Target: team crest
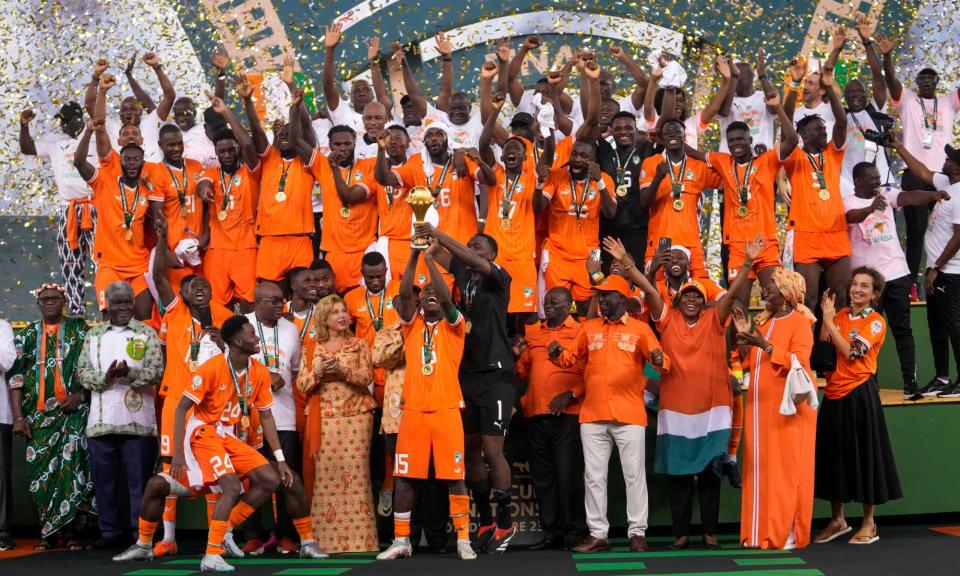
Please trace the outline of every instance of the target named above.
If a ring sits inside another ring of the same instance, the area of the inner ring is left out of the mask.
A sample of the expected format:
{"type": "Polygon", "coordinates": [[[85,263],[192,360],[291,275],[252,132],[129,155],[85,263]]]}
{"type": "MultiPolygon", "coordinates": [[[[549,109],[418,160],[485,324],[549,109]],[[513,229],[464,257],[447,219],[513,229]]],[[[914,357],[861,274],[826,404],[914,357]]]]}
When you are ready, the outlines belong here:
{"type": "Polygon", "coordinates": [[[363,177],[362,176],[361,172],[358,171],[353,174],[354,181],[355,180],[359,180],[363,177]]]}
{"type": "Polygon", "coordinates": [[[589,200],[594,200],[596,197],[596,193],[594,190],[590,190],[587,196],[589,200]]]}
{"type": "Polygon", "coordinates": [[[528,298],[532,297],[533,293],[533,289],[529,287],[525,287],[523,292],[524,296],[524,297],[528,298]]]}
{"type": "Polygon", "coordinates": [[[463,459],[462,452],[455,452],[454,459],[454,463],[458,464],[462,463],[463,459]]]}
{"type": "Polygon", "coordinates": [[[385,307],[388,309],[393,309],[392,301],[393,300],[389,299],[385,302],[385,307]]]}
{"type": "Polygon", "coordinates": [[[240,176],[236,174],[233,180],[233,184],[234,186],[238,186],[242,184],[241,183],[242,181],[240,176]]]}
{"type": "Polygon", "coordinates": [[[692,170],[687,170],[685,174],[685,179],[689,180],[693,180],[694,178],[694,174],[692,170]]]}
{"type": "Polygon", "coordinates": [[[878,320],[876,320],[871,323],[871,330],[873,335],[875,335],[879,334],[882,330],[882,323],[878,320]]]}
{"type": "Polygon", "coordinates": [[[191,386],[193,390],[199,390],[203,383],[202,377],[199,375],[194,375],[191,381],[191,386]]]}

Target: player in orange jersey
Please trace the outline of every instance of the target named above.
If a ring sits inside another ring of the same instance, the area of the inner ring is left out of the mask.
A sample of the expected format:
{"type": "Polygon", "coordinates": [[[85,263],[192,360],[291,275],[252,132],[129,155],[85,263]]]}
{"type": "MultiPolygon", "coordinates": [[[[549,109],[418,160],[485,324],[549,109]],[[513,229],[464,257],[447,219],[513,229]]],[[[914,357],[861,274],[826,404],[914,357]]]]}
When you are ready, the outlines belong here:
{"type": "Polygon", "coordinates": [[[210,239],[204,262],[204,270],[213,290],[213,301],[226,306],[239,304],[244,311],[252,309],[253,295],[256,279],[257,240],[253,229],[259,191],[260,161],[252,140],[240,122],[219,98],[213,96],[211,109],[227,118],[230,129],[217,132],[213,141],[220,166],[205,169],[198,184],[198,192],[210,206],[208,210],[210,239]]]}
{"type": "Polygon", "coordinates": [[[138,541],[122,554],[114,557],[115,561],[152,560],[152,541],[167,494],[188,495],[215,486],[221,491],[210,525],[206,552],[201,562],[201,571],[233,572],[234,568],[223,560],[223,552],[238,557],[244,556],[232,539],[232,529],[241,523],[277,489],[283,487],[296,526],[301,538],[300,557],[314,559],[327,557],[313,540],[310,520],[300,479],[285,463],[271,410],[273,399],[270,387],[270,375],[266,367],[251,358],[260,348],[257,332],[244,316],[233,316],[223,323],[221,334],[229,352],[212,357],[197,370],[179,402],[175,414],[174,452],[169,471],[156,475],[149,480],[142,499],[138,541]],[[271,463],[245,441],[252,430],[250,426],[251,407],[258,411],[263,434],[277,460],[271,463]],[[250,481],[245,489],[240,478],[250,481]]]}
{"type": "Polygon", "coordinates": [[[236,87],[243,100],[250,127],[254,145],[261,161],[260,190],[256,216],[256,232],[260,239],[256,266],[257,278],[277,282],[283,280],[288,269],[299,266],[308,266],[313,259],[311,236],[315,233],[313,218],[312,195],[315,180],[311,168],[317,160],[315,135],[309,125],[309,117],[299,113],[303,107],[301,90],[294,89],[290,112],[290,124],[277,120],[273,126],[273,144],[269,142],[257,115],[252,96],[252,87],[246,83],[241,83],[236,87]],[[301,138],[294,138],[291,134],[294,124],[301,138]]]}
{"type": "Polygon", "coordinates": [[[792,238],[793,267],[805,278],[807,289],[804,303],[812,310],[818,301],[821,269],[825,275],[828,287],[837,297],[837,308],[845,306],[850,276],[850,256],[852,251],[841,194],[840,181],[846,141],[847,117],[836,90],[832,70],[821,69],[820,79],[835,119],[829,143],[826,122],[818,115],[805,116],[797,124],[797,132],[802,142],[802,149],[794,149],[791,155],[782,159],[791,187],[789,222],[792,238]]]}
{"type": "Polygon", "coordinates": [[[538,211],[549,210],[549,233],[543,249],[540,272],[543,291],[562,285],[570,290],[581,314],[585,314],[592,292],[585,264],[592,251],[599,250],[599,225],[601,213],[609,219],[615,215],[617,202],[612,179],[601,171],[596,161],[596,145],[590,140],[578,140],[573,147],[567,167],[552,170],[546,181],[538,179],[533,209],[538,211]]]}
{"type": "Polygon", "coordinates": [[[414,249],[401,281],[398,313],[404,328],[406,371],[401,403],[403,409],[397,441],[394,471],[394,540],[389,548],[376,557],[380,560],[391,560],[411,556],[414,550],[410,540],[410,515],[416,501],[416,492],[413,480],[427,480],[431,466],[437,479],[448,481],[451,518],[457,533],[457,552],[460,559],[476,559],[469,538],[469,498],[464,480],[464,435],[460,414],[463,404],[458,378],[458,370],[464,347],[465,325],[463,317],[454,305],[448,288],[435,261],[429,254],[423,255],[431,281],[422,291],[419,307],[413,290],[415,271],[422,251],[414,249]]]}

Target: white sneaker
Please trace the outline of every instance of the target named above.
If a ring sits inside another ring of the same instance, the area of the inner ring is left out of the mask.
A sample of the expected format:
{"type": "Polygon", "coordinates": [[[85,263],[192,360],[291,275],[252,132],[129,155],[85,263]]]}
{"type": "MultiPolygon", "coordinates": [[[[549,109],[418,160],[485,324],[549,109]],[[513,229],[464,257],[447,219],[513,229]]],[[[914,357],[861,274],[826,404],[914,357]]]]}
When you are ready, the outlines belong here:
{"type": "Polygon", "coordinates": [[[301,545],[299,552],[299,557],[309,559],[322,559],[329,558],[329,554],[323,551],[316,542],[310,542],[301,545]]]}
{"type": "Polygon", "coordinates": [[[236,543],[235,543],[232,530],[228,530],[224,535],[222,546],[226,556],[234,558],[242,558],[246,555],[236,543]]]}
{"type": "Polygon", "coordinates": [[[469,540],[457,540],[457,551],[458,557],[462,560],[474,560],[478,557],[469,540]]]}
{"type": "Polygon", "coordinates": [[[377,560],[393,560],[412,556],[413,548],[408,538],[395,538],[391,546],[376,556],[377,560]]]}
{"type": "Polygon", "coordinates": [[[123,552],[113,557],[112,560],[116,562],[139,561],[152,561],[154,557],[152,546],[144,546],[138,543],[135,543],[123,552]]]}
{"type": "Polygon", "coordinates": [[[201,561],[200,567],[202,572],[234,572],[235,568],[224,560],[221,555],[205,554],[201,561]]]}
{"type": "Polygon", "coordinates": [[[393,495],[391,491],[380,490],[377,508],[378,515],[385,517],[389,517],[392,513],[393,509],[393,495]]]}

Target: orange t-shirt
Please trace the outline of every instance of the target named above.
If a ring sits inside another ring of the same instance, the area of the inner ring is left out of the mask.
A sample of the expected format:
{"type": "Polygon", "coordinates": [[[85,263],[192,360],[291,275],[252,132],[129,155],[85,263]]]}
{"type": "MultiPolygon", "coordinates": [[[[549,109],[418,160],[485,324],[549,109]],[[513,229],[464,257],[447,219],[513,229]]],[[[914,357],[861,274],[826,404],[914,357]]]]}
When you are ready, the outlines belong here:
{"type": "Polygon", "coordinates": [[[190,159],[184,159],[184,168],[178,168],[163,162],[147,162],[144,167],[144,174],[151,181],[158,196],[163,195],[163,211],[168,230],[167,239],[169,248],[173,250],[182,239],[201,235],[203,231],[203,201],[197,193],[197,184],[204,170],[200,162],[190,159]]]}
{"type": "MultiPolygon", "coordinates": [[[[675,177],[682,186],[680,197],[683,203],[682,209],[678,211],[673,208],[672,180],[669,174],[662,179],[650,209],[649,229],[648,238],[655,239],[666,237],[671,238],[674,245],[692,247],[701,245],[698,205],[699,198],[705,188],[718,188],[722,183],[721,178],[702,161],[686,156],[686,164],[681,175],[681,165],[672,166],[675,177]]],[[[648,188],[654,178],[658,164],[667,161],[664,154],[647,157],[642,163],[639,185],[640,190],[648,188]]]]}
{"type": "MultiPolygon", "coordinates": [[[[323,192],[324,227],[321,242],[322,250],[343,253],[364,252],[376,238],[377,230],[377,205],[376,198],[368,193],[368,197],[365,201],[349,206],[349,215],[342,212],[344,206],[337,192],[333,172],[327,158],[317,153],[311,169],[323,192]]],[[[348,188],[360,183],[365,179],[372,180],[377,158],[357,159],[351,168],[338,168],[348,188]]]]}
{"type": "Polygon", "coordinates": [[[660,392],[660,410],[667,410],[687,415],[710,413],[711,409],[723,406],[732,407],[732,391],[728,381],[727,350],[725,334],[729,321],[721,322],[717,306],[703,309],[701,316],[694,325],[690,326],[679,310],[666,307],[656,325],[664,351],[672,360],[670,370],[662,374],[660,392]]]}
{"type": "Polygon", "coordinates": [[[877,373],[879,352],[885,339],[886,325],[884,317],[871,308],[852,318],[849,307],[837,311],[834,321],[840,332],[850,341],[859,341],[867,348],[862,357],[852,360],[848,359],[837,353],[836,370],[826,374],[827,384],[823,394],[829,399],[841,399],[877,373]]]}
{"type": "MultiPolygon", "coordinates": [[[[792,198],[789,215],[789,226],[801,232],[847,232],[847,226],[840,188],[840,177],[844,155],[844,149],[837,149],[831,141],[822,155],[822,167],[824,179],[829,197],[825,200],[820,197],[821,189],[813,165],[804,151],[800,147],[796,148],[790,156],[783,161],[783,167],[790,181],[792,198]]],[[[814,157],[815,162],[820,163],[818,158],[814,157]]]]}
{"type": "Polygon", "coordinates": [[[399,294],[399,282],[389,282],[380,295],[369,294],[369,304],[367,296],[367,287],[361,286],[353,289],[344,296],[344,301],[349,313],[356,323],[355,328],[355,333],[357,337],[365,340],[372,349],[375,336],[379,329],[374,328],[374,318],[380,318],[380,328],[399,322],[398,312],[393,307],[393,299],[399,294]]]}
{"type": "Polygon", "coordinates": [[[114,150],[107,158],[101,159],[100,166],[87,184],[93,191],[91,201],[97,212],[97,233],[94,240],[94,258],[100,266],[108,267],[122,273],[133,274],[146,271],[149,263],[149,249],[145,246],[144,227],[148,210],[148,198],[163,199],[152,183],[142,178],[133,189],[120,183],[122,172],[120,157],[114,150]],[[131,240],[126,239],[127,228],[123,206],[124,197],[131,220],[129,230],[132,234],[131,240]]]}
{"type": "Polygon", "coordinates": [[[535,216],[533,205],[537,179],[535,171],[524,167],[516,180],[509,179],[502,165],[497,164],[494,170],[497,185],[488,189],[488,201],[486,233],[496,240],[499,248],[498,257],[511,260],[528,260],[534,258],[536,249],[535,238],[535,216]],[[510,199],[506,200],[509,192],[510,199]]]}
{"type": "Polygon", "coordinates": [[[412,235],[413,210],[405,200],[410,188],[404,187],[382,186],[373,177],[369,177],[359,183],[375,201],[379,219],[377,236],[389,238],[394,240],[409,241],[412,235]]]}
{"type": "MultiPolygon", "coordinates": [[[[163,315],[158,339],[165,345],[165,369],[158,395],[162,397],[171,397],[177,402],[181,394],[190,384],[192,375],[189,365],[191,358],[191,343],[195,341],[199,343],[203,327],[192,315],[188,306],[178,296],[167,308],[163,315]]],[[[218,327],[233,314],[223,306],[211,301],[210,306],[213,323],[218,327]]]]}
{"type": "Polygon", "coordinates": [[[613,180],[606,174],[602,172],[601,177],[606,187],[605,191],[600,190],[597,181],[588,180],[589,188],[585,191],[585,183],[573,182],[568,167],[553,169],[544,186],[544,193],[550,201],[549,210],[548,245],[550,252],[572,260],[586,259],[592,250],[599,246],[599,234],[601,195],[606,194],[616,203],[613,180]]]}
{"type": "Polygon", "coordinates": [[[427,324],[419,312],[409,324],[402,323],[404,333],[406,368],[406,374],[402,394],[401,405],[403,409],[424,412],[430,412],[443,409],[456,408],[462,409],[464,405],[458,376],[460,362],[462,357],[465,337],[465,323],[462,315],[458,314],[456,321],[451,324],[444,317],[432,325],[427,324]],[[427,342],[432,342],[431,361],[432,373],[428,375],[423,374],[424,358],[424,350],[427,342]]]}
{"type": "Polygon", "coordinates": [[[569,315],[562,325],[552,329],[544,322],[526,326],[525,338],[527,346],[516,363],[516,370],[519,378],[529,380],[527,388],[520,401],[524,417],[549,414],[549,403],[558,395],[567,391],[574,392],[576,399],[570,403],[563,412],[567,414],[578,414],[584,391],[583,379],[580,370],[560,368],[549,359],[546,351],[549,344],[554,341],[566,348],[572,346],[580,330],[580,324],[569,315]]]}
{"type": "Polygon", "coordinates": [[[237,385],[246,399],[249,413],[255,408],[259,411],[269,410],[273,404],[270,373],[266,367],[255,359],[249,359],[248,368],[236,374],[238,383],[234,383],[225,353],[212,358],[200,366],[191,379],[189,387],[183,391],[183,396],[195,403],[194,416],[206,424],[215,424],[219,422],[228,427],[233,426],[239,422],[242,416],[240,399],[237,392],[237,385]]]}
{"type": "Polygon", "coordinates": [[[305,164],[299,155],[289,160],[282,158],[276,147],[270,145],[261,156],[261,168],[260,193],[256,221],[256,234],[262,236],[314,234],[314,225],[312,203],[312,194],[315,180],[311,168],[318,160],[319,153],[314,151],[309,163],[305,164]],[[281,202],[277,197],[282,191],[285,197],[281,202]],[[284,185],[281,190],[281,181],[284,185]]]}
{"type": "Polygon", "coordinates": [[[450,235],[458,241],[465,244],[477,231],[477,221],[475,185],[479,168],[472,160],[466,159],[469,173],[464,177],[458,177],[451,158],[447,173],[443,176],[443,165],[435,165],[429,181],[425,172],[422,154],[417,154],[410,158],[403,165],[394,167],[393,171],[405,188],[424,186],[431,190],[435,197],[435,205],[439,220],[438,229],[450,235]]]}
{"type": "Polygon", "coordinates": [[[564,138],[557,142],[555,146],[554,160],[552,166],[555,169],[566,165],[568,162],[572,152],[572,148],[576,138],[572,135],[564,138]]]}
{"type": "Polygon", "coordinates": [[[235,250],[257,248],[257,243],[254,231],[256,209],[259,191],[259,178],[262,168],[258,165],[255,170],[250,170],[246,164],[242,163],[232,176],[222,172],[219,166],[206,168],[200,180],[208,180],[213,184],[214,200],[209,212],[210,240],[209,248],[235,250]],[[222,211],[226,212],[226,219],[221,221],[218,215],[222,211]]]}
{"type": "Polygon", "coordinates": [[[727,153],[708,153],[707,158],[708,164],[723,180],[725,210],[724,211],[723,242],[727,243],[753,240],[759,233],[764,239],[773,240],[777,239],[775,216],[775,181],[781,165],[778,156],[778,150],[768,150],[745,165],[736,165],[732,155],[727,153]],[[747,189],[747,214],[743,217],[738,212],[741,206],[738,179],[741,185],[747,189]]]}

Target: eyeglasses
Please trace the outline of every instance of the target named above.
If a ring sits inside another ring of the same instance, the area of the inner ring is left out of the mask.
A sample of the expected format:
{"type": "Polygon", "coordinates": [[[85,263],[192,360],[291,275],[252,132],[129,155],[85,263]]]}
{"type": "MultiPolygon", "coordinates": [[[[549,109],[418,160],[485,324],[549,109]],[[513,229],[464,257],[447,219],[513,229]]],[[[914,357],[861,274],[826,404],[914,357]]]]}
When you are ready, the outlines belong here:
{"type": "Polygon", "coordinates": [[[284,303],[284,299],[281,297],[277,297],[275,298],[263,298],[255,299],[255,302],[262,302],[270,304],[274,306],[282,306],[284,303]]]}

